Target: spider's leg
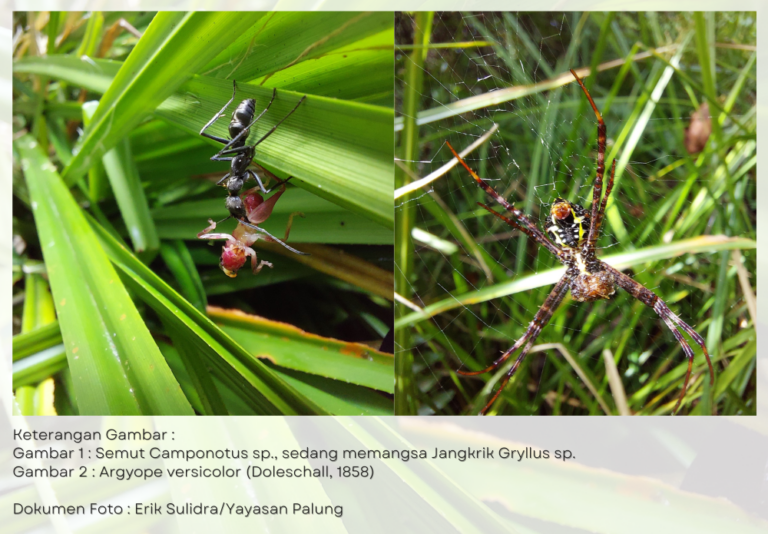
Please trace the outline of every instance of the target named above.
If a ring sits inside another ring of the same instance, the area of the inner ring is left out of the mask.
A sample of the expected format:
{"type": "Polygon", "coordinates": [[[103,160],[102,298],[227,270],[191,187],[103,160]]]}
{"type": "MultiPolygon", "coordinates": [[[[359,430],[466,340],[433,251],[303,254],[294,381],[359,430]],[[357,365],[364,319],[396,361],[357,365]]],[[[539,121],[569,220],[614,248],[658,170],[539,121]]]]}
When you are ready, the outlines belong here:
{"type": "Polygon", "coordinates": [[[521,347],[526,344],[515,363],[503,380],[498,390],[480,413],[484,414],[497,398],[531,348],[533,343],[551,318],[553,314],[568,291],[571,279],[569,275],[564,275],[558,282],[543,303],[522,337],[518,339],[512,347],[506,351],[488,367],[480,371],[469,372],[459,370],[458,373],[465,376],[474,376],[486,373],[494,370],[501,366],[509,357],[521,347]]]}
{"type": "Polygon", "coordinates": [[[301,255],[311,255],[308,253],[302,252],[291,247],[262,228],[243,220],[239,220],[240,224],[244,225],[268,236],[270,240],[278,243],[290,251],[296,254],[301,255]]]}
{"type": "MultiPolygon", "coordinates": [[[[528,235],[536,241],[537,241],[536,235],[527,227],[521,225],[513,219],[511,219],[497,212],[485,204],[478,202],[477,204],[485,209],[498,218],[502,220],[511,226],[516,228],[524,233],[528,235]]],[[[546,242],[540,243],[554,254],[559,257],[561,256],[562,252],[547,239],[546,242]]]]}
{"type": "MultiPolygon", "coordinates": [[[[541,245],[560,258],[561,253],[557,247],[527,218],[527,216],[511,204],[490,186],[483,181],[464,161],[449,143],[446,140],[446,144],[456,158],[475,180],[477,184],[499,203],[503,207],[508,211],[513,214],[518,224],[511,223],[508,219],[501,217],[502,219],[525,232],[541,245]]],[[[487,209],[495,214],[492,210],[483,205],[487,209]]]]}
{"type": "Polygon", "coordinates": [[[257,141],[252,146],[256,146],[259,144],[271,135],[289,116],[293,114],[296,110],[306,98],[305,94],[299,101],[293,109],[286,115],[276,124],[263,136],[257,141]]]}
{"type": "Polygon", "coordinates": [[[479,415],[485,415],[490,408],[500,395],[518,368],[524,358],[530,350],[533,344],[533,338],[525,347],[511,368],[506,374],[496,392],[478,414],[479,415]]]}
{"type": "MultiPolygon", "coordinates": [[[[572,68],[570,71],[577,81],[588,99],[595,113],[598,123],[598,149],[596,177],[593,189],[593,200],[591,210],[591,222],[596,221],[602,217],[601,204],[602,182],[605,170],[606,132],[606,126],[600,113],[591,96],[580,78],[572,68]]],[[[587,243],[593,246],[598,236],[595,224],[591,224],[588,235],[587,243]]]]}
{"type": "Polygon", "coordinates": [[[233,94],[231,98],[219,112],[201,129],[200,134],[201,135],[221,143],[225,145],[229,145],[230,141],[226,139],[220,137],[205,133],[205,130],[218,120],[223,115],[227,108],[233,101],[235,97],[236,91],[236,83],[237,82],[233,81],[233,94]]]}
{"type": "Polygon", "coordinates": [[[599,236],[601,227],[605,213],[607,200],[612,190],[614,180],[616,161],[614,158],[609,179],[607,183],[605,193],[601,201],[597,219],[593,219],[590,225],[590,230],[587,242],[588,250],[593,252],[595,248],[595,244],[599,236]]]}
{"type": "Polygon", "coordinates": [[[694,353],[690,346],[677,328],[687,333],[702,349],[708,365],[710,374],[710,385],[714,384],[714,370],[703,338],[691,327],[670,310],[666,303],[651,291],[628,276],[606,264],[601,262],[602,268],[608,271],[613,275],[617,285],[651,308],[662,318],[677,340],[688,360],[688,367],[681,394],[672,413],[676,413],[683,399],[689,383],[694,357],[694,353]]]}

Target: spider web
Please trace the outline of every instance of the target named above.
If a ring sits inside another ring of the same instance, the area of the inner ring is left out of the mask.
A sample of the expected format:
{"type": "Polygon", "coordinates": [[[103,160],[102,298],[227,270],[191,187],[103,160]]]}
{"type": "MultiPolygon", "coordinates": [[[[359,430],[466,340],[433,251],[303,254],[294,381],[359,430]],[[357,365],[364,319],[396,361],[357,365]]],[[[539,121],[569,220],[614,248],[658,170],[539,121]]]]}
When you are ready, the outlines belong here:
{"type": "MultiPolygon", "coordinates": [[[[420,116],[445,115],[420,126],[417,158],[409,161],[399,153],[399,167],[409,166],[412,180],[432,174],[453,158],[445,141],[460,152],[498,125],[488,140],[464,158],[468,165],[541,228],[553,200],[559,196],[590,209],[597,154],[595,115],[573,77],[546,90],[535,89],[518,97],[453,114],[454,106],[509,93],[509,87],[544,85],[574,68],[589,67],[598,44],[604,15],[492,13],[454,13],[435,13],[430,26],[422,21],[433,45],[418,70],[423,78],[417,94],[420,116]]],[[[473,379],[455,376],[454,371],[487,366],[521,336],[558,278],[476,304],[465,302],[464,297],[515,279],[526,281],[560,266],[549,253],[475,204],[480,201],[503,212],[459,165],[431,184],[395,201],[396,216],[415,220],[413,266],[396,265],[408,279],[407,298],[419,309],[442,302],[450,308],[415,324],[407,346],[398,346],[395,351],[412,353],[420,413],[469,413],[474,400],[494,373],[473,379]]],[[[617,254],[705,234],[723,233],[713,210],[711,218],[693,223],[654,219],[654,210],[669,209],[668,195],[674,195],[678,214],[688,211],[707,180],[694,177],[684,193],[677,193],[687,173],[676,171],[685,155],[682,139],[694,107],[675,80],[664,83],[665,92],[642,129],[635,129],[638,99],[646,99],[662,78],[665,64],[646,59],[633,66],[655,82],[645,88],[630,75],[610,94],[620,66],[608,69],[586,83],[606,121],[608,142],[606,162],[618,136],[626,147],[633,131],[638,134],[628,161],[617,178],[597,252],[603,260],[617,254]]],[[[612,301],[589,304],[565,300],[535,343],[560,343],[585,368],[602,395],[610,398],[602,355],[603,350],[620,351],[619,370],[629,395],[647,384],[661,368],[672,368],[684,361],[678,345],[658,317],[642,304],[618,292],[612,301]],[[656,366],[643,366],[652,356],[656,366]]],[[[545,414],[561,403],[577,414],[597,406],[560,352],[531,352],[519,373],[525,376],[511,386],[525,390],[509,401],[522,411],[545,414]]],[[[697,329],[708,295],[694,294],[715,284],[696,270],[702,263],[709,267],[718,257],[704,254],[635,264],[628,273],[666,301],[681,318],[697,329]]],[[[412,50],[403,47],[396,52],[397,117],[402,117],[405,94],[411,89],[412,50]]],[[[412,45],[417,20],[409,14],[397,14],[396,44],[412,45]]],[[[641,41],[640,31],[626,14],[612,19],[613,34],[641,41]]],[[[610,42],[597,63],[628,57],[631,48],[625,42],[610,42]]],[[[660,27],[673,28],[681,22],[673,16],[660,22],[660,27]]],[[[680,45],[680,34],[667,34],[665,45],[680,45]]],[[[732,310],[744,302],[728,301],[732,310]]],[[[697,366],[704,362],[696,347],[697,366]]]]}

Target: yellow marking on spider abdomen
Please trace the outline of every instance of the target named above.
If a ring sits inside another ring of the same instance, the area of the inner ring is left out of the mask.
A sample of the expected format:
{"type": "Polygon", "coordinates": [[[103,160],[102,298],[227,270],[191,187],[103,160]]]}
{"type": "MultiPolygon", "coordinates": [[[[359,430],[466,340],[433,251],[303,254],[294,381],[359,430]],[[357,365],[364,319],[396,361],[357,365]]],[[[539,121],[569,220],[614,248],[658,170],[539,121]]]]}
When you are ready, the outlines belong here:
{"type": "Polygon", "coordinates": [[[553,239],[555,240],[556,244],[563,248],[569,248],[561,238],[560,236],[559,229],[557,225],[552,225],[547,230],[550,234],[553,239]]]}
{"type": "Polygon", "coordinates": [[[584,274],[588,274],[587,269],[586,263],[585,263],[584,259],[580,253],[577,253],[572,256],[580,273],[584,274]]]}

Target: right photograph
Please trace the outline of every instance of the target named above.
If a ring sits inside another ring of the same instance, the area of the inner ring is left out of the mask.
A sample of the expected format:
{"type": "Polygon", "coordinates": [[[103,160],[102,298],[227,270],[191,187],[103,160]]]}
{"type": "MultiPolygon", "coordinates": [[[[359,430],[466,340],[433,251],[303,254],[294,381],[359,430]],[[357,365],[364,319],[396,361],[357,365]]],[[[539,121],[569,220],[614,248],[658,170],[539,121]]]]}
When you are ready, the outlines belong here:
{"type": "Polygon", "coordinates": [[[756,46],[755,12],[683,13],[422,13],[395,14],[395,220],[395,293],[396,414],[423,415],[756,415],[756,46]]]}

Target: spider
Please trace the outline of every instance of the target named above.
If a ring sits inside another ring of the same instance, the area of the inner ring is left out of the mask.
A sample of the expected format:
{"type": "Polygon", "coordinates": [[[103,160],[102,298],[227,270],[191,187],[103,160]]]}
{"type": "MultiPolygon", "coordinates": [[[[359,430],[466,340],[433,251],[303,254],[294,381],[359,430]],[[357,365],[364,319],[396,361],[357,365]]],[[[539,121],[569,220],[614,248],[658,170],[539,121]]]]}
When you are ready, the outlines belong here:
{"type": "Polygon", "coordinates": [[[600,112],[582,81],[574,70],[570,70],[589,101],[598,121],[598,153],[591,211],[561,198],[556,198],[551,206],[545,229],[551,240],[524,214],[487,184],[468,166],[450,144],[445,142],[455,157],[483,189],[513,217],[508,217],[481,203],[477,203],[496,217],[529,236],[537,243],[555,255],[566,268],[566,272],[548,296],[521,338],[489,366],[483,370],[471,372],[458,370],[459,375],[475,376],[496,370],[522,347],[520,354],[501,382],[496,392],[479,414],[484,415],[497,399],[532,347],[534,342],[570,289],[573,300],[581,303],[611,298],[617,285],[658,314],[676,338],[688,360],[688,366],[682,390],[672,413],[676,413],[685,395],[691,374],[694,352],[678,329],[684,331],[702,348],[709,367],[710,384],[714,384],[714,370],[703,339],[696,331],[671,311],[664,301],[644,286],[597,258],[595,248],[608,199],[614,182],[615,164],[614,160],[604,194],[601,198],[605,168],[606,127],[600,112]]]}

